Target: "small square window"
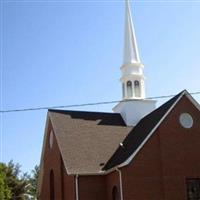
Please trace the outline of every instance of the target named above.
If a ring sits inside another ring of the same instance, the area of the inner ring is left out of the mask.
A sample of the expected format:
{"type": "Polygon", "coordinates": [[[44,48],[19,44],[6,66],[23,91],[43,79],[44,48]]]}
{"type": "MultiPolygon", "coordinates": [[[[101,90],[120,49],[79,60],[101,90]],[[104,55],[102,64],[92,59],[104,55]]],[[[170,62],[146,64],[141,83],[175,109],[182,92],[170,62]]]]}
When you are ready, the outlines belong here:
{"type": "Polygon", "coordinates": [[[188,178],[190,179],[186,179],[187,191],[187,200],[200,200],[200,178],[188,178]]]}

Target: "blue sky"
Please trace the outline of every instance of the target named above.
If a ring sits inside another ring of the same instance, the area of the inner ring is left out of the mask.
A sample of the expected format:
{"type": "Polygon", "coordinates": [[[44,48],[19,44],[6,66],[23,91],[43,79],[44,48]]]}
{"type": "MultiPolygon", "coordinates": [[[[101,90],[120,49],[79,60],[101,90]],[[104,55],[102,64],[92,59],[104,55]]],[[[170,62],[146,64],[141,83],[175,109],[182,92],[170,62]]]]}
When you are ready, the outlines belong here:
{"type": "MultiPolygon", "coordinates": [[[[65,105],[117,100],[121,100],[120,67],[122,63],[124,23],[124,1],[119,1],[8,1],[1,1],[1,75],[1,110],[16,109],[43,106],[65,105]]],[[[181,1],[132,1],[134,22],[141,60],[144,64],[146,80],[146,97],[175,94],[184,89],[190,92],[200,91],[200,66],[199,62],[200,54],[200,3],[192,1],[185,2],[181,1]]],[[[11,159],[22,164],[22,171],[30,171],[35,164],[39,164],[47,110],[40,111],[5,113],[1,115],[1,156],[1,161],[7,162],[11,159]]],[[[114,105],[106,105],[90,106],[73,109],[110,112],[114,105]]],[[[200,95],[195,95],[195,99],[200,103],[200,95]]],[[[158,105],[166,100],[158,101],[158,105]]]]}

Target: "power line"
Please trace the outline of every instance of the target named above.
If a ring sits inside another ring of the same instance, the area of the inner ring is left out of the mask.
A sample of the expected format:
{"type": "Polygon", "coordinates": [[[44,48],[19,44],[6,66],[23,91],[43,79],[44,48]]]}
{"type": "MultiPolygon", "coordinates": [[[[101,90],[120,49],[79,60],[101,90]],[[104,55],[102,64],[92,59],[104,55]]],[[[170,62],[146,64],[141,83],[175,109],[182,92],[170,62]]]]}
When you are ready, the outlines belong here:
{"type": "MultiPolygon", "coordinates": [[[[0,113],[8,113],[19,112],[32,111],[45,110],[52,109],[56,109],[69,108],[89,106],[100,105],[110,104],[128,101],[133,101],[131,100],[113,100],[115,101],[110,101],[98,102],[90,103],[76,104],[66,105],[56,106],[52,106],[46,107],[48,106],[43,107],[39,107],[25,108],[18,109],[4,110],[0,110],[0,113]]],[[[161,96],[151,97],[145,98],[150,100],[153,99],[161,99],[174,97],[176,95],[165,95],[161,96]]],[[[189,93],[191,95],[199,95],[200,93],[200,91],[197,92],[189,93]]]]}

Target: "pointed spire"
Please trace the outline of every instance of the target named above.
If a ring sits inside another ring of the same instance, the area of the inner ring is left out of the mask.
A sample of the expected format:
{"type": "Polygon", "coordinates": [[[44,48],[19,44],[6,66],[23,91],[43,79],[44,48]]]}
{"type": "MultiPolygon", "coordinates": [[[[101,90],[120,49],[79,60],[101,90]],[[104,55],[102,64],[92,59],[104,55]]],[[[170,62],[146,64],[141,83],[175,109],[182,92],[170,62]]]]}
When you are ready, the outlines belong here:
{"type": "Polygon", "coordinates": [[[124,47],[124,64],[136,63],[140,63],[140,59],[137,44],[136,37],[134,28],[133,24],[132,19],[131,9],[129,0],[125,0],[126,4],[125,17],[125,26],[124,47]]]}
{"type": "Polygon", "coordinates": [[[140,61],[137,45],[135,33],[132,20],[130,4],[129,0],[124,0],[126,1],[125,20],[125,31],[124,58],[124,62],[120,69],[122,74],[120,80],[122,84],[122,96],[124,101],[120,101],[112,110],[116,113],[120,113],[127,126],[134,126],[145,116],[154,110],[156,101],[147,99],[145,99],[145,79],[143,70],[144,68],[143,64],[140,61]]]}

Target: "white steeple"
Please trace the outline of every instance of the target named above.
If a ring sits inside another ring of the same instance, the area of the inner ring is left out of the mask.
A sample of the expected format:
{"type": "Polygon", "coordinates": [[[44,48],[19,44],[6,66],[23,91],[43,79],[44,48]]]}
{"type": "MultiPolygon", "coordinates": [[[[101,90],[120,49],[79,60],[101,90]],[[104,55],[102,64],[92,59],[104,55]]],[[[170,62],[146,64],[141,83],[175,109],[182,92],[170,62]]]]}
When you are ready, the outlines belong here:
{"type": "Polygon", "coordinates": [[[124,45],[124,61],[122,67],[121,66],[122,75],[121,79],[123,91],[123,99],[144,99],[145,97],[145,87],[143,71],[144,66],[142,64],[140,60],[137,44],[135,32],[132,19],[131,9],[129,0],[125,0],[126,5],[125,12],[125,24],[124,45]]]}
{"type": "Polygon", "coordinates": [[[132,20],[132,16],[131,11],[130,4],[129,0],[126,0],[125,15],[125,23],[124,46],[124,63],[134,63],[139,62],[140,64],[140,60],[137,44],[135,33],[135,32],[132,20]]]}
{"type": "Polygon", "coordinates": [[[155,105],[156,101],[150,100],[145,99],[145,86],[144,75],[143,71],[144,67],[140,60],[137,44],[135,32],[133,24],[130,4],[129,0],[125,0],[126,5],[125,12],[125,24],[124,47],[124,60],[121,69],[122,74],[121,79],[122,87],[123,101],[119,102],[113,109],[113,112],[120,113],[125,122],[127,126],[133,126],[137,124],[141,118],[148,114],[155,109],[155,105]]]}

